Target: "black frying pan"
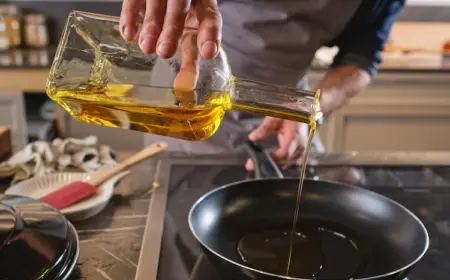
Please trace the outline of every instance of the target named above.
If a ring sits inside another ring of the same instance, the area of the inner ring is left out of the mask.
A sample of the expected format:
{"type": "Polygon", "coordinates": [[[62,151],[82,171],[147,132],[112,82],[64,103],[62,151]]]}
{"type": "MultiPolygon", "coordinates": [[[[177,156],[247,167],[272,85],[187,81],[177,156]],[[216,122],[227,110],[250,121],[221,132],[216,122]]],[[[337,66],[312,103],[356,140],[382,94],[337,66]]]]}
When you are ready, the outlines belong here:
{"type": "MultiPolygon", "coordinates": [[[[249,142],[248,149],[256,167],[256,174],[259,179],[238,182],[218,188],[206,194],[195,203],[189,214],[190,229],[200,244],[209,260],[225,279],[295,279],[258,270],[244,263],[238,253],[237,248],[238,241],[245,235],[270,228],[289,227],[292,223],[299,178],[283,178],[282,174],[267,154],[256,144],[249,142]],[[273,178],[261,179],[259,176],[268,176],[273,178]]],[[[353,279],[404,279],[409,271],[423,256],[428,248],[429,240],[425,227],[415,215],[401,205],[383,196],[363,188],[354,186],[317,180],[305,179],[304,184],[299,217],[300,221],[311,219],[331,222],[350,229],[361,238],[365,255],[364,271],[353,279]]],[[[322,277],[319,273],[316,279],[342,279],[342,276],[332,276],[332,270],[322,277]]],[[[344,254],[339,258],[347,258],[344,254]]]]}

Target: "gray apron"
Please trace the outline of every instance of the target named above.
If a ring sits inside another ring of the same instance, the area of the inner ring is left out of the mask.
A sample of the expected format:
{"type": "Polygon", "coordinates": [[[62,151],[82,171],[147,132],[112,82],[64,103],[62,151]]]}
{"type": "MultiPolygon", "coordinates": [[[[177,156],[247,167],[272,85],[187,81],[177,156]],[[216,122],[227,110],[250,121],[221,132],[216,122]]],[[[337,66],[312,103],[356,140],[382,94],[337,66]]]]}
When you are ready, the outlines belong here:
{"type": "MultiPolygon", "coordinates": [[[[246,0],[242,1],[232,0],[219,0],[219,5],[223,18],[223,47],[227,55],[232,71],[235,76],[273,84],[293,86],[307,88],[306,73],[317,50],[323,45],[341,32],[360,4],[362,0],[246,0]]],[[[169,151],[199,154],[234,153],[240,152],[242,141],[246,140],[249,133],[261,123],[263,116],[233,111],[227,111],[218,131],[209,139],[199,142],[193,142],[155,135],[146,135],[144,143],[148,145],[156,141],[165,141],[169,143],[169,151]]],[[[277,145],[276,134],[264,143],[265,147],[273,150],[277,145]]],[[[312,148],[312,152],[324,149],[317,133],[312,148]]],[[[165,77],[153,77],[154,82],[165,77]]]]}
{"type": "MultiPolygon", "coordinates": [[[[224,23],[223,28],[223,46],[226,51],[234,76],[277,84],[303,87],[307,86],[305,76],[317,49],[340,33],[357,9],[362,0],[219,0],[224,23]]],[[[188,280],[190,271],[196,258],[200,252],[187,224],[189,208],[202,194],[211,189],[187,189],[169,197],[162,248],[161,260],[158,272],[158,280],[188,280]]],[[[232,153],[247,136],[250,131],[260,124],[263,117],[234,111],[229,111],[225,116],[219,129],[210,139],[200,142],[190,142],[153,135],[148,135],[147,144],[161,139],[169,142],[171,150],[193,153],[232,153]]],[[[321,147],[319,138],[315,138],[315,147],[321,147]]],[[[276,146],[276,139],[271,143],[276,146]]]]}

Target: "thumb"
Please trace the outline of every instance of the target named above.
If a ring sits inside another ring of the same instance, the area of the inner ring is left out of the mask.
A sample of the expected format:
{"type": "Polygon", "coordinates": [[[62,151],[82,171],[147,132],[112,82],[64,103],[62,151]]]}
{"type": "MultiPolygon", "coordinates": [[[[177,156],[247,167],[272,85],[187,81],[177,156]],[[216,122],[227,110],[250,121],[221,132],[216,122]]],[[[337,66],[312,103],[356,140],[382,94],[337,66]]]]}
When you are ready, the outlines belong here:
{"type": "Polygon", "coordinates": [[[266,117],[260,125],[254,130],[249,134],[249,139],[252,141],[257,142],[262,141],[268,138],[270,135],[278,130],[282,122],[282,120],[270,117],[266,117]]]}

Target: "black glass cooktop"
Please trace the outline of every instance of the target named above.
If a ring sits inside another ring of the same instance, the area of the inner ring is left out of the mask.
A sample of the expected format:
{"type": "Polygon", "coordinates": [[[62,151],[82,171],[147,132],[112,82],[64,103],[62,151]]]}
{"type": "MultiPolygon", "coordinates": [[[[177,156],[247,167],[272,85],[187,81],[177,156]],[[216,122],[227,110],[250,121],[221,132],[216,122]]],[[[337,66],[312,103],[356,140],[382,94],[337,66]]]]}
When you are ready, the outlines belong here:
{"type": "MultiPolygon", "coordinates": [[[[371,189],[395,200],[407,207],[419,217],[425,225],[430,235],[430,247],[426,255],[408,276],[408,280],[448,280],[450,276],[450,168],[408,167],[410,168],[392,167],[381,168],[377,167],[356,168],[328,167],[315,169],[316,176],[321,179],[348,183],[371,189]]],[[[195,201],[205,193],[217,187],[233,182],[252,178],[251,174],[246,173],[242,166],[207,166],[203,165],[193,166],[175,165],[171,167],[168,200],[158,272],[158,280],[200,280],[221,279],[220,275],[216,275],[213,267],[204,259],[198,246],[188,227],[188,216],[189,210],[195,201]]],[[[282,171],[287,176],[298,176],[299,170],[294,168],[282,171]]]]}

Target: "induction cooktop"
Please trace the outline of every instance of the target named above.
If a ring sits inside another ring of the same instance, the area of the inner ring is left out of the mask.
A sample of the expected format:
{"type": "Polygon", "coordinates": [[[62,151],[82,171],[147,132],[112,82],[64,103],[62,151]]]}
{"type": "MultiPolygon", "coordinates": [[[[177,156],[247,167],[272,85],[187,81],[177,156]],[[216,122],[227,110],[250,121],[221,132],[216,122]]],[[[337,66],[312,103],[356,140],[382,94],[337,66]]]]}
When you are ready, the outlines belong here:
{"type": "MultiPolygon", "coordinates": [[[[351,167],[336,167],[316,168],[315,176],[321,179],[353,184],[382,194],[404,205],[418,216],[425,225],[430,235],[430,248],[425,256],[408,276],[408,280],[447,280],[450,272],[450,168],[444,167],[417,166],[413,167],[370,167],[355,166],[351,167]]],[[[205,193],[219,186],[238,181],[253,178],[252,174],[245,171],[242,165],[221,165],[219,161],[215,164],[203,164],[199,161],[197,165],[187,164],[173,164],[170,168],[168,198],[161,249],[158,267],[158,280],[240,280],[238,279],[222,279],[204,257],[189,229],[188,222],[188,216],[189,210],[196,200],[205,193]]],[[[298,168],[283,170],[284,176],[299,176],[298,168]]]]}

